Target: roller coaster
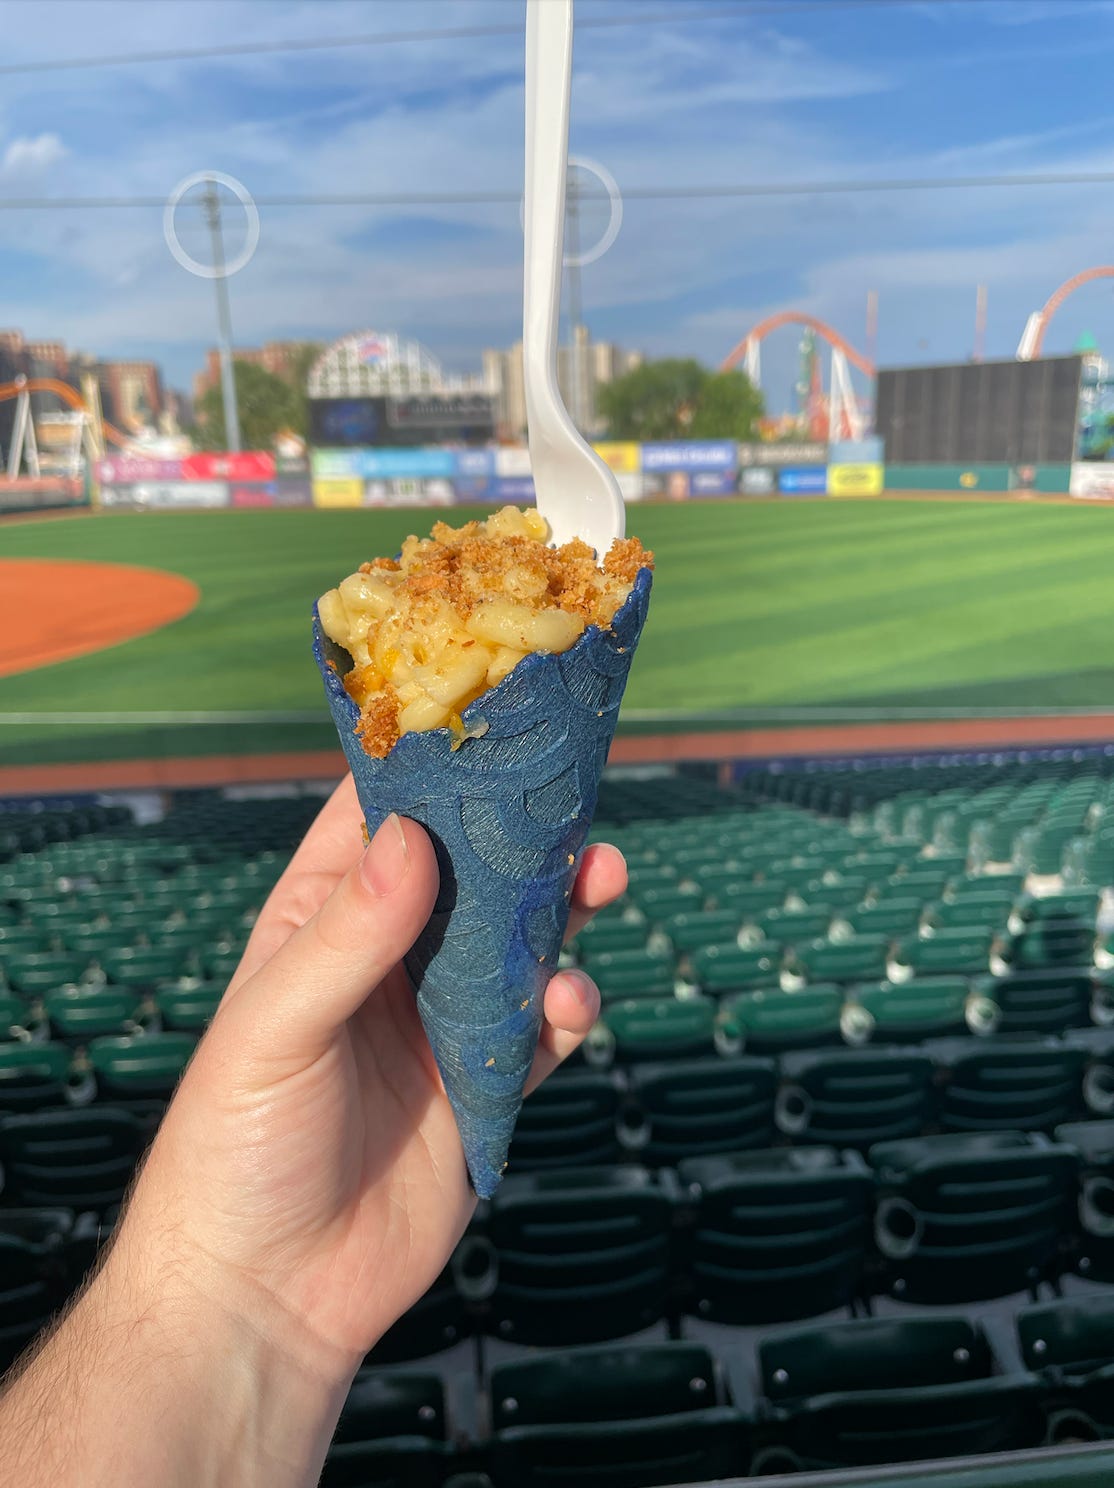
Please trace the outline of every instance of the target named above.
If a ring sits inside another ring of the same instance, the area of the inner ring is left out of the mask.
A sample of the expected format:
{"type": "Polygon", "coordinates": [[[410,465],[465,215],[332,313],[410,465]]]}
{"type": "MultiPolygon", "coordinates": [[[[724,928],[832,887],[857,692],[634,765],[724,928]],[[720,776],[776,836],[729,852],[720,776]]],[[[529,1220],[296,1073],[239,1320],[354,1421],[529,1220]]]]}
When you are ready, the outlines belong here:
{"type": "Polygon", "coordinates": [[[56,378],[20,378],[0,385],[0,402],[16,399],[16,407],[5,473],[10,480],[19,476],[21,465],[25,462],[30,476],[40,476],[38,445],[30,402],[31,395],[37,393],[53,394],[75,414],[75,436],[73,453],[75,466],[81,453],[90,461],[104,455],[105,439],[124,449],[134,448],[133,439],[102,418],[96,382],[89,378],[85,398],[68,384],[56,378]]]}

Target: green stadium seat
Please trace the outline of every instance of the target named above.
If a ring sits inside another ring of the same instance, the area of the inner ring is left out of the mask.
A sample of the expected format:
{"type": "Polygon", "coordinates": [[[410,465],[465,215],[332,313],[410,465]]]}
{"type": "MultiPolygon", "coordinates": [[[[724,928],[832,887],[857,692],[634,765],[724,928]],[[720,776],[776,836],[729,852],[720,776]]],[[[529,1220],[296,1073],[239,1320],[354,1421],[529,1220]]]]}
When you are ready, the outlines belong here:
{"type": "Polygon", "coordinates": [[[693,881],[639,891],[629,890],[628,895],[650,922],[659,925],[681,913],[696,911],[704,907],[705,892],[693,881]]]}
{"type": "Polygon", "coordinates": [[[741,880],[726,880],[718,886],[710,884],[706,886],[707,908],[736,908],[750,918],[766,909],[779,907],[784,903],[789,886],[780,880],[764,880],[757,884],[741,880]]]}
{"type": "Polygon", "coordinates": [[[632,918],[622,917],[598,917],[584,927],[576,938],[575,945],[580,958],[610,952],[643,949],[651,929],[642,917],[632,918]]]}
{"type": "Polygon", "coordinates": [[[1022,1309],[1015,1320],[1024,1365],[1043,1378],[1049,1441],[1053,1443],[1074,1440],[1111,1440],[1114,1432],[1114,1299],[1090,1295],[1022,1309]]]}
{"type": "MultiPolygon", "coordinates": [[[[71,1078],[71,1051],[59,1044],[38,1042],[0,1043],[0,1111],[23,1112],[80,1098],[83,1082],[71,1078]]],[[[93,1092],[90,1086],[85,1094],[87,1099],[93,1092]]]]}
{"type": "Polygon", "coordinates": [[[911,933],[915,929],[921,914],[922,902],[917,896],[884,898],[870,905],[858,907],[843,917],[851,930],[855,935],[882,934],[889,936],[911,933]]]}
{"type": "Polygon", "coordinates": [[[678,1173],[695,1214],[682,1233],[684,1271],[689,1280],[684,1309],[693,1317],[714,1323],[761,1324],[790,1321],[851,1306],[859,1294],[867,1256],[873,1181],[861,1157],[827,1148],[775,1149],[694,1159],[679,1164],[678,1173]]]}
{"type": "Polygon", "coordinates": [[[118,1109],[91,1106],[80,1110],[50,1110],[0,1117],[0,1160],[3,1164],[5,1200],[23,1206],[60,1205],[78,1210],[101,1210],[119,1203],[151,1134],[149,1125],[136,1114],[118,1109]]]}
{"type": "Polygon", "coordinates": [[[897,984],[886,982],[870,986],[859,985],[851,988],[842,1012],[841,1027],[845,1041],[853,1046],[875,1041],[917,1042],[926,1038],[964,1032],[968,1027],[970,1000],[967,980],[961,977],[917,977],[911,981],[897,984]]]}
{"type": "Polygon", "coordinates": [[[1095,947],[1094,928],[1085,924],[1071,925],[1065,921],[1036,921],[1019,934],[1000,936],[995,945],[995,959],[1001,965],[993,965],[991,969],[1002,972],[1084,964],[1092,960],[1095,947]]]}
{"type": "Polygon", "coordinates": [[[205,979],[219,981],[227,986],[238,968],[242,953],[242,947],[238,946],[230,949],[211,948],[201,953],[201,966],[205,979]]]}
{"type": "Polygon", "coordinates": [[[155,992],[155,1001],[164,1029],[168,1032],[199,1034],[207,1027],[215,1014],[225,990],[223,983],[188,978],[182,981],[159,984],[155,992]]]}
{"type": "Polygon", "coordinates": [[[967,1132],[1004,1130],[1048,1132],[1082,1112],[1082,1086],[1086,1055],[1084,1049],[1068,1047],[1056,1040],[1005,1034],[991,1039],[934,1041],[923,1046],[941,1070],[939,1120],[944,1131],[967,1132]]]}
{"type": "Polygon", "coordinates": [[[705,1349],[692,1343],[673,1343],[574,1350],[492,1370],[490,1388],[494,1432],[485,1463],[492,1488],[637,1488],[724,1478],[744,1471],[751,1451],[747,1418],[724,1399],[714,1362],[705,1349]]]}
{"type": "Polygon", "coordinates": [[[405,1484],[414,1488],[442,1488],[450,1458],[450,1448],[446,1439],[446,1416],[443,1384],[439,1376],[414,1373],[388,1373],[380,1369],[364,1368],[356,1374],[340,1416],[320,1482],[320,1488],[365,1488],[369,1484],[405,1484]]]}
{"type": "Polygon", "coordinates": [[[618,1136],[623,1148],[637,1161],[651,1167],[671,1166],[687,1158],[770,1146],[775,1136],[773,1116],[778,1073],[773,1059],[748,1055],[718,1060],[673,1061],[660,1065],[636,1065],[627,1071],[629,1098],[620,1115],[618,1136]]]}
{"type": "Polygon", "coordinates": [[[744,918],[736,909],[687,912],[668,919],[661,927],[677,955],[693,952],[713,943],[729,943],[734,941],[744,918]]]}
{"type": "Polygon", "coordinates": [[[100,1099],[116,1101],[133,1100],[168,1100],[196,1046],[196,1037],[185,1033],[163,1033],[132,1037],[93,1038],[87,1050],[100,1099]]]}
{"type": "Polygon", "coordinates": [[[939,897],[949,883],[949,873],[934,867],[920,867],[889,877],[884,884],[886,892],[897,895],[918,897],[923,903],[939,897]]]}
{"type": "Polygon", "coordinates": [[[739,1047],[753,1053],[775,1054],[790,1049],[835,1044],[840,1041],[844,994],[837,984],[810,984],[792,993],[773,987],[736,995],[725,1000],[721,1007],[721,1026],[727,1030],[732,1041],[739,1039],[739,1047]]]}
{"type": "Polygon", "coordinates": [[[114,922],[101,924],[82,924],[67,928],[62,936],[63,948],[70,954],[98,961],[105,953],[133,943],[134,933],[132,928],[114,922]]]}
{"type": "Polygon", "coordinates": [[[991,873],[967,874],[951,879],[948,890],[948,900],[957,901],[970,895],[978,897],[984,894],[1000,895],[1004,898],[1008,897],[1010,905],[1022,893],[1024,882],[1024,875],[1020,873],[1007,872],[1003,873],[991,873]]]}
{"type": "Polygon", "coordinates": [[[48,951],[50,944],[50,935],[39,926],[18,925],[0,925],[0,973],[5,973],[12,958],[38,954],[48,951]]]}
{"type": "Polygon", "coordinates": [[[988,890],[968,893],[956,898],[940,900],[928,906],[924,916],[925,924],[935,930],[971,928],[994,932],[1004,928],[1008,919],[1013,898],[1009,891],[988,890]]]}
{"type": "Polygon", "coordinates": [[[154,1005],[143,1000],[132,989],[101,986],[65,986],[47,993],[42,1001],[49,1023],[51,1036],[66,1042],[81,1043],[100,1035],[138,1033],[153,1018],[154,1005]]]}
{"type": "Polygon", "coordinates": [[[831,906],[822,904],[812,904],[799,909],[780,908],[767,910],[754,917],[754,921],[766,941],[783,946],[797,946],[825,936],[835,913],[831,906]]]}
{"type": "Polygon", "coordinates": [[[787,1471],[823,1472],[927,1459],[1009,1451],[1039,1446],[1044,1430],[1038,1381],[1031,1373],[1003,1374],[980,1325],[960,1317],[877,1319],[835,1323],[783,1333],[758,1343],[758,1359],[763,1390],[775,1409],[766,1447],[756,1457],[752,1471],[761,1475],[787,1471]]]}
{"type": "Polygon", "coordinates": [[[106,953],[99,958],[101,965],[112,984],[151,992],[159,982],[176,978],[183,971],[183,952],[178,946],[133,947],[106,953]]]}
{"type": "Polygon", "coordinates": [[[668,1298],[671,1229],[674,1209],[671,1196],[647,1169],[616,1166],[507,1176],[491,1202],[483,1229],[491,1249],[492,1275],[485,1331],[495,1338],[523,1344],[554,1346],[601,1341],[640,1332],[662,1322],[668,1298]]]}
{"type": "Polygon", "coordinates": [[[585,1165],[605,1165],[618,1161],[621,1155],[617,1131],[620,1096],[620,1084],[610,1072],[578,1068],[558,1071],[528,1097],[519,1114],[507,1169],[512,1173],[585,1165]]]}
{"type": "Polygon", "coordinates": [[[903,1302],[934,1305],[963,1303],[1031,1290],[1054,1269],[1062,1236],[1073,1229],[1078,1158],[1072,1149],[1029,1134],[1003,1132],[937,1136],[880,1144],[867,1154],[877,1176],[878,1190],[875,1212],[875,1244],[883,1259],[882,1289],[903,1302]]]}
{"type": "Polygon", "coordinates": [[[788,954],[783,985],[791,985],[794,980],[809,982],[850,982],[876,980],[884,975],[888,937],[876,934],[851,937],[843,941],[815,940],[807,945],[796,947],[788,954]]]}
{"type": "Polygon", "coordinates": [[[692,982],[706,995],[713,996],[759,987],[777,987],[781,948],[772,942],[762,942],[754,946],[740,947],[733,941],[722,944],[707,945],[689,957],[688,967],[692,982]]]}
{"type": "Polygon", "coordinates": [[[57,1208],[0,1209],[0,1369],[8,1368],[66,1300],[77,1277],[67,1274],[66,1262],[75,1220],[72,1211],[57,1208]]]}
{"type": "Polygon", "coordinates": [[[1021,894],[1014,907],[1012,930],[1035,924],[1058,926],[1062,924],[1086,926],[1092,933],[1099,907],[1099,896],[1094,888],[1075,888],[1041,895],[1021,894]]]}
{"type": "Polygon", "coordinates": [[[37,1004],[33,1004],[21,998],[0,992],[0,1043],[11,1041],[23,1041],[42,1031],[42,1014],[37,1004]]]}
{"type": "Polygon", "coordinates": [[[833,914],[855,908],[862,902],[871,887],[869,879],[865,875],[828,873],[820,877],[796,886],[795,892],[807,907],[815,905],[829,906],[833,914]]]}
{"type": "Polygon", "coordinates": [[[1075,1151],[1079,1162],[1079,1189],[1077,1209],[1078,1244],[1071,1254],[1071,1269],[1085,1279],[1110,1284],[1114,1279],[1114,1120],[1088,1120],[1059,1126],[1055,1132],[1055,1140],[1075,1151]]]}
{"type": "Polygon", "coordinates": [[[15,990],[28,997],[38,996],[56,987],[86,980],[90,964],[88,957],[60,952],[15,952],[4,955],[4,968],[9,985],[15,990]]]}
{"type": "Polygon", "coordinates": [[[912,936],[902,940],[895,947],[889,962],[888,972],[890,981],[903,981],[919,975],[976,975],[988,973],[991,932],[979,927],[957,927],[939,930],[929,937],[912,936]]]}
{"type": "Polygon", "coordinates": [[[781,1081],[775,1115],[779,1131],[795,1141],[861,1148],[875,1143],[919,1134],[932,1118],[935,1109],[934,1066],[929,1056],[917,1049],[870,1047],[855,1049],[809,1050],[787,1053],[781,1058],[781,1081]]]}
{"type": "Polygon", "coordinates": [[[672,956],[645,948],[633,950],[605,952],[581,958],[583,966],[596,982],[604,1001],[619,998],[653,998],[672,995],[676,983],[672,956]]]}
{"type": "Polygon", "coordinates": [[[972,982],[972,992],[982,1000],[987,1010],[988,1025],[995,1031],[1006,1033],[1060,1033],[1066,1029],[1085,1027],[1091,1022],[1093,1002],[1096,996],[1096,981],[1089,966],[1076,966],[1010,972],[1002,976],[982,976],[972,982]]]}

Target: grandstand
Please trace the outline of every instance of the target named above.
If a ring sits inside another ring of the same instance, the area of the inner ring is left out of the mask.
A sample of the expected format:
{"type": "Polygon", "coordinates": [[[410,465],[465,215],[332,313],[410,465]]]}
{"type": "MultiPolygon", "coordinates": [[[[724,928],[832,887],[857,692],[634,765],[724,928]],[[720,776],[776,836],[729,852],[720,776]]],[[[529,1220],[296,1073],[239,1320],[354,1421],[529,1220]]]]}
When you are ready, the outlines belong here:
{"type": "MultiPolygon", "coordinates": [[[[594,835],[619,843],[630,862],[630,890],[566,950],[601,986],[603,1014],[579,1056],[526,1103],[503,1188],[479,1213],[440,1282],[379,1344],[356,1380],[328,1461],[326,1485],[443,1484],[456,1474],[498,1488],[567,1484],[653,1485],[1035,1450],[1032,1481],[1088,1481],[1099,1459],[1041,1449],[1110,1436],[1114,1301],[1114,756],[1078,751],[752,768],[726,786],[699,772],[628,772],[606,778],[594,835]]],[[[107,1237],[133,1170],[239,956],[255,914],[320,802],[315,790],[179,793],[141,821],[125,801],[15,802],[0,817],[0,1164],[0,1348],[7,1363],[64,1302],[107,1237]]]]}

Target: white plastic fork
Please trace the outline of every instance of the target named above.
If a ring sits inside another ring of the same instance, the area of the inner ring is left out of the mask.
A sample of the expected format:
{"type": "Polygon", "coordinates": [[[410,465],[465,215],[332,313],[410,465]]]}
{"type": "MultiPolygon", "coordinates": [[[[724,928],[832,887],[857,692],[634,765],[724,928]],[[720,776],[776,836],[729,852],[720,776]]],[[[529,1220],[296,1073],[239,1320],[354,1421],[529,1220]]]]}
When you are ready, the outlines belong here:
{"type": "Polygon", "coordinates": [[[613,473],[578,433],[562,401],[557,380],[557,345],[563,260],[574,0],[527,0],[526,61],[523,348],[528,438],[537,505],[558,544],[580,536],[602,558],[613,540],[625,533],[625,504],[613,473]]]}

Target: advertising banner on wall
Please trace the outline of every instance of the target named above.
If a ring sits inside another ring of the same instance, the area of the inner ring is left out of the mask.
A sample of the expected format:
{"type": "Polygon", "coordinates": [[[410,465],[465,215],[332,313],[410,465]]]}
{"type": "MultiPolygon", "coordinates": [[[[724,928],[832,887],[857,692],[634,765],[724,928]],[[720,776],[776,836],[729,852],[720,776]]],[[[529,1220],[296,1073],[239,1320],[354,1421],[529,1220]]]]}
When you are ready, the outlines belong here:
{"type": "Polygon", "coordinates": [[[409,478],[414,479],[451,478],[457,469],[453,450],[434,448],[352,448],[314,450],[311,455],[311,469],[314,477],[323,479],[354,478],[387,480],[409,478]]]}
{"type": "Polygon", "coordinates": [[[655,472],[685,472],[736,469],[738,446],[734,441],[674,441],[642,444],[642,470],[644,474],[655,472]]]}
{"type": "Polygon", "coordinates": [[[738,488],[741,493],[747,495],[770,495],[776,491],[776,471],[770,467],[750,466],[740,470],[738,477],[738,488]]]}
{"type": "Polygon", "coordinates": [[[856,496],[877,496],[882,494],[884,486],[884,467],[879,463],[845,464],[829,465],[827,475],[828,495],[845,497],[856,496]]]}
{"type": "Polygon", "coordinates": [[[351,476],[340,478],[314,478],[312,482],[312,497],[314,506],[326,509],[361,507],[364,503],[365,482],[358,477],[351,476]]]}
{"type": "Polygon", "coordinates": [[[261,481],[272,480],[276,473],[274,456],[266,451],[244,451],[240,452],[200,452],[186,456],[181,463],[182,478],[186,480],[261,481]]]}
{"type": "Polygon", "coordinates": [[[407,507],[448,506],[453,504],[455,495],[453,482],[442,479],[421,480],[410,478],[397,478],[389,480],[371,479],[364,484],[363,505],[379,507],[407,507]]]}
{"type": "Polygon", "coordinates": [[[737,459],[740,467],[754,466],[769,467],[826,465],[828,460],[828,446],[822,442],[808,441],[781,443],[750,442],[737,444],[737,459]]]}
{"type": "Polygon", "coordinates": [[[777,474],[778,490],[782,495],[810,495],[826,493],[828,472],[826,467],[801,467],[780,469],[777,474]]]}
{"type": "Polygon", "coordinates": [[[857,465],[880,465],[884,462],[883,443],[880,437],[871,436],[856,440],[837,441],[831,444],[828,456],[828,464],[857,465]]]}
{"type": "Polygon", "coordinates": [[[110,485],[124,485],[142,481],[173,481],[183,479],[182,461],[178,459],[166,459],[134,455],[113,455],[96,461],[94,469],[98,483],[110,485]]]}
{"type": "Polygon", "coordinates": [[[277,488],[276,482],[231,482],[230,486],[231,494],[231,504],[236,508],[274,507],[277,488]]]}
{"type": "Polygon", "coordinates": [[[1106,462],[1076,462],[1071,465],[1069,484],[1070,495],[1081,499],[1102,500],[1114,500],[1114,463],[1106,462]]]}
{"type": "Polygon", "coordinates": [[[641,469],[641,446],[637,442],[627,441],[604,441],[593,445],[593,449],[610,469],[617,474],[630,475],[639,473],[641,469]]]}
{"type": "Polygon", "coordinates": [[[529,505],[535,502],[535,490],[532,477],[528,476],[521,477],[497,476],[491,483],[489,499],[497,505],[529,505]]]}
{"type": "Polygon", "coordinates": [[[158,509],[207,509],[224,507],[230,505],[230,488],[227,482],[193,480],[181,481],[138,482],[125,485],[101,486],[101,501],[104,506],[123,506],[158,509]]]}
{"type": "Polygon", "coordinates": [[[282,507],[305,507],[312,504],[312,485],[310,477],[307,473],[303,476],[291,475],[279,475],[275,482],[274,506],[282,507]]]}

